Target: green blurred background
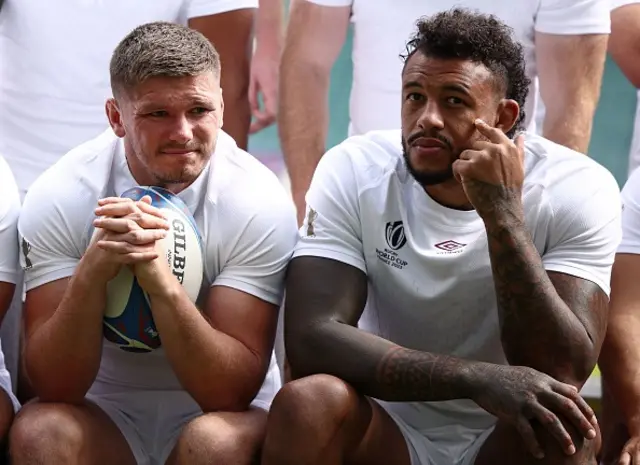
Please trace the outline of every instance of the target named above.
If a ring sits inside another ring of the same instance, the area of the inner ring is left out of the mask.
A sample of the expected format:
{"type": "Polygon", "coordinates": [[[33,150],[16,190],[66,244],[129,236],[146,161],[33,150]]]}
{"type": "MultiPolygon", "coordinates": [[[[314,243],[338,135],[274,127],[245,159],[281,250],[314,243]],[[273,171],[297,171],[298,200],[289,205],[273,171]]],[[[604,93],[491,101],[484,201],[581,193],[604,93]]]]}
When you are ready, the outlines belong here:
{"type": "MultiPolygon", "coordinates": [[[[594,129],[588,154],[607,167],[614,175],[621,187],[627,175],[628,154],[635,114],[636,96],[635,90],[629,83],[612,60],[608,58],[607,60],[601,96],[594,123],[594,129]]],[[[353,35],[349,34],[347,41],[332,71],[332,80],[329,99],[331,116],[326,147],[334,146],[347,136],[349,94],[352,75],[352,65],[350,55],[353,35]]],[[[283,174],[284,166],[282,160],[276,127],[271,127],[251,137],[249,150],[267,165],[279,174],[283,174]]]]}

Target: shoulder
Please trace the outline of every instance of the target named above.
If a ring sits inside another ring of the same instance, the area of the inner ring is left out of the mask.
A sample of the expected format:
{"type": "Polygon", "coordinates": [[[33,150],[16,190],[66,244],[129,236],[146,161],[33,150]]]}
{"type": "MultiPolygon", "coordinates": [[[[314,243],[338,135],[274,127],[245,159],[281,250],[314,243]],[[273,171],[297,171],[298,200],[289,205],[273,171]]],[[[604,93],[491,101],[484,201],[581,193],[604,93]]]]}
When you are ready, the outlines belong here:
{"type": "Polygon", "coordinates": [[[253,156],[236,146],[231,137],[222,133],[212,160],[205,198],[205,208],[216,218],[218,226],[231,235],[238,234],[250,224],[257,222],[276,222],[295,220],[295,210],[291,199],[278,178],[273,172],[253,156]]]}
{"type": "Polygon", "coordinates": [[[396,175],[405,180],[408,174],[405,167],[402,152],[401,134],[399,130],[378,130],[351,137],[332,148],[322,157],[313,178],[312,187],[316,183],[320,183],[328,177],[341,184],[351,184],[358,193],[392,176],[396,175]]]}
{"type": "Polygon", "coordinates": [[[620,192],[618,184],[611,172],[592,158],[537,135],[527,134],[525,145],[525,188],[538,187],[545,191],[547,199],[557,206],[593,200],[595,195],[604,196],[603,200],[619,204],[620,192]]]}
{"type": "Polygon", "coordinates": [[[73,239],[88,232],[87,228],[91,221],[97,200],[105,191],[110,176],[114,153],[120,140],[109,130],[97,137],[71,150],[39,177],[30,188],[25,197],[19,222],[20,233],[31,242],[47,241],[55,235],[60,241],[73,239]]]}

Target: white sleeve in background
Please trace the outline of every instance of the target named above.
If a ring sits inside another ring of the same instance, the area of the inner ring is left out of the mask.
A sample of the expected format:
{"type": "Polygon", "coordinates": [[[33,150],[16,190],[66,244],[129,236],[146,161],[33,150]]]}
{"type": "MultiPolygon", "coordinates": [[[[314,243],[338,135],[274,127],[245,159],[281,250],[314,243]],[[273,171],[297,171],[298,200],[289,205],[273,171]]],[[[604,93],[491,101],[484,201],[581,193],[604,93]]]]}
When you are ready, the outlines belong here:
{"type": "Polygon", "coordinates": [[[187,0],[186,17],[189,19],[193,18],[218,14],[240,9],[253,8],[258,8],[259,0],[187,0]]]}
{"type": "Polygon", "coordinates": [[[284,282],[286,269],[291,257],[296,242],[296,216],[292,202],[283,190],[272,192],[266,191],[261,198],[252,200],[251,205],[232,205],[234,211],[229,214],[229,222],[241,218],[248,218],[247,222],[239,227],[232,227],[229,232],[225,231],[224,234],[229,234],[231,245],[227,258],[212,286],[222,285],[243,291],[275,305],[280,305],[284,294],[284,282]]]}
{"type": "Polygon", "coordinates": [[[563,192],[556,190],[552,193],[553,217],[548,240],[548,250],[541,257],[546,270],[564,273],[594,282],[609,296],[611,271],[617,247],[620,243],[622,233],[621,224],[621,201],[619,188],[614,178],[603,169],[600,176],[584,177],[583,182],[573,186],[564,184],[563,192]],[[588,188],[591,192],[585,193],[588,188]]]}
{"type": "Polygon", "coordinates": [[[610,34],[610,20],[611,0],[542,0],[536,17],[535,30],[542,33],[564,35],[603,34],[610,34]]]}
{"type": "Polygon", "coordinates": [[[618,253],[640,254],[640,170],[635,170],[626,182],[622,191],[622,202],[623,206],[622,219],[622,240],[618,249],[618,253]]]}
{"type": "Polygon", "coordinates": [[[18,219],[20,211],[20,200],[18,188],[9,166],[4,159],[0,157],[0,281],[15,284],[17,280],[19,261],[18,247],[19,247],[17,227],[18,219]]]}
{"type": "MultiPolygon", "coordinates": [[[[308,2],[323,6],[336,7],[352,6],[354,0],[305,0],[308,1],[308,2]]],[[[375,1],[373,0],[365,0],[368,1],[375,1]]]]}
{"type": "Polygon", "coordinates": [[[64,208],[65,200],[62,193],[63,189],[58,188],[56,195],[49,191],[44,184],[36,182],[30,189],[25,198],[18,224],[21,245],[20,262],[25,274],[25,285],[27,291],[56,280],[72,276],[82,254],[74,240],[73,212],[78,210],[74,208],[64,208]]]}
{"type": "Polygon", "coordinates": [[[306,195],[307,210],[304,222],[299,231],[299,239],[293,257],[306,256],[314,256],[332,259],[356,267],[366,273],[366,267],[363,249],[359,210],[358,189],[355,172],[348,151],[344,143],[329,150],[321,159],[316,169],[309,189],[306,195]]]}

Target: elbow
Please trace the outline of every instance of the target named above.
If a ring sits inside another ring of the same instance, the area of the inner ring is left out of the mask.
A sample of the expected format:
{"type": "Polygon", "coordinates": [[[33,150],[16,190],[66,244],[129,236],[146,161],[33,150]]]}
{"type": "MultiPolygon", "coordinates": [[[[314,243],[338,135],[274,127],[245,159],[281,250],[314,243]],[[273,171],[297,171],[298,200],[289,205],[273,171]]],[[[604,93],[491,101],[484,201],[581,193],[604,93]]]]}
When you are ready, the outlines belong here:
{"type": "Polygon", "coordinates": [[[197,382],[197,387],[206,386],[210,387],[207,389],[193,389],[189,392],[204,413],[210,413],[219,411],[236,412],[242,412],[248,409],[260,391],[265,381],[268,371],[267,367],[251,365],[250,369],[246,369],[242,372],[228,375],[229,382],[224,384],[214,380],[208,380],[204,383],[197,382]]]}
{"type": "Polygon", "coordinates": [[[332,344],[331,332],[327,331],[332,323],[312,323],[301,327],[288,329],[285,333],[285,349],[288,362],[294,379],[325,372],[327,367],[323,361],[322,357],[330,352],[330,347],[332,344]]]}

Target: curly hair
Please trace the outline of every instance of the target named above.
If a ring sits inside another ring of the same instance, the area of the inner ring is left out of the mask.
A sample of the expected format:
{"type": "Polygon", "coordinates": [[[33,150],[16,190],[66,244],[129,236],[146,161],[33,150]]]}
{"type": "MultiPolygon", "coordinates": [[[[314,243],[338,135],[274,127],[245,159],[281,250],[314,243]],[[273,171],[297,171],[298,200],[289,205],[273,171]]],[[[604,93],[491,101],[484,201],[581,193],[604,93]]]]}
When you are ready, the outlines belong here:
{"type": "Polygon", "coordinates": [[[521,129],[525,116],[524,105],[528,92],[530,81],[525,72],[525,62],[522,45],[514,39],[512,29],[495,16],[458,8],[441,12],[429,17],[420,18],[417,23],[417,31],[407,44],[407,53],[401,56],[405,62],[418,50],[426,56],[441,59],[464,59],[483,64],[499,79],[505,92],[505,97],[516,101],[520,108],[520,114],[514,126],[507,134],[511,138],[521,129]]]}

